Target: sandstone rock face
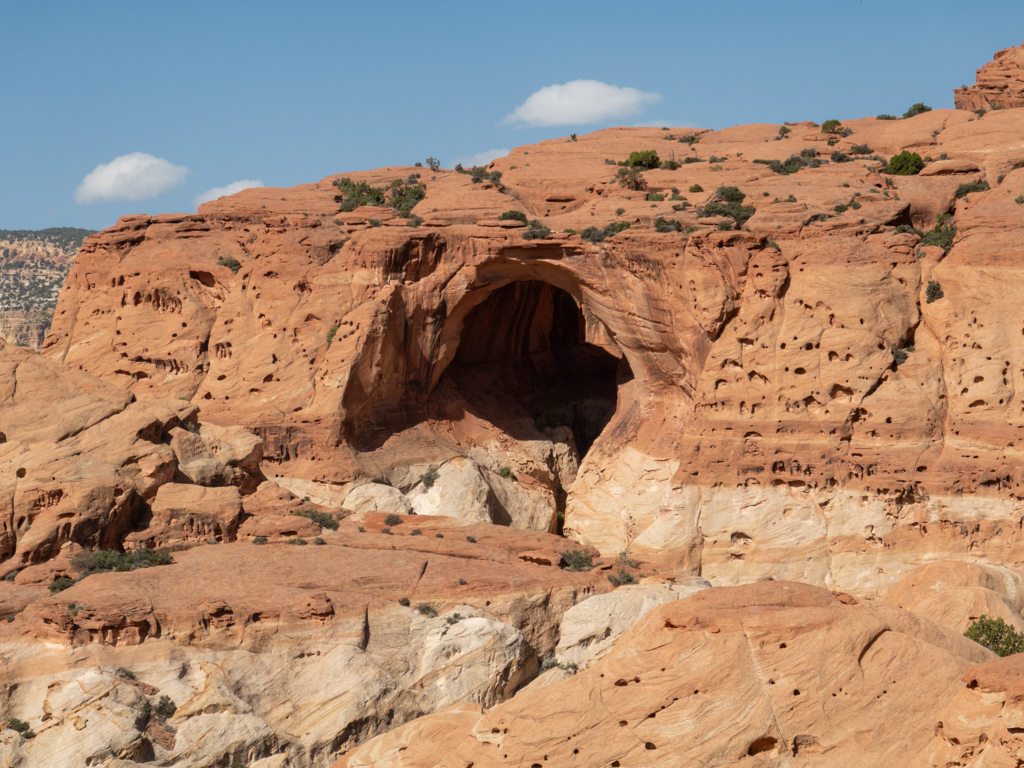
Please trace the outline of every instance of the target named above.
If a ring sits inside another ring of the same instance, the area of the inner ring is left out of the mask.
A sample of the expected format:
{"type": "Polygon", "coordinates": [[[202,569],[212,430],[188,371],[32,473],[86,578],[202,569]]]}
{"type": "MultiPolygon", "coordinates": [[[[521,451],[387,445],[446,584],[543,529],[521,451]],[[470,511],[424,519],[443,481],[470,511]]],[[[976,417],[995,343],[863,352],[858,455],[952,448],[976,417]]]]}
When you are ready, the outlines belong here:
{"type": "MultiPolygon", "coordinates": [[[[425,185],[432,226],[410,227],[381,207],[339,213],[333,178],[291,189],[255,189],[206,204],[196,215],[132,216],[87,241],[68,280],[44,354],[128,390],[140,400],[185,397],[201,407],[203,425],[243,426],[263,440],[262,473],[296,495],[336,510],[366,481],[397,489],[414,509],[543,530],[551,526],[611,557],[628,547],[669,555],[674,567],[725,586],[765,577],[801,580],[859,596],[880,596],[914,568],[937,559],[967,559],[1003,567],[1021,561],[1011,524],[1020,516],[1022,321],[1012,283],[1017,270],[1016,197],[1024,191],[1018,141],[1024,118],[1009,108],[977,118],[964,110],[934,110],[906,120],[846,119],[852,134],[827,147],[819,128],[803,123],[777,142],[778,126],[754,125],[703,132],[617,129],[521,148],[494,163],[502,184],[474,185],[466,175],[439,170],[425,185]],[[846,153],[862,143],[884,158],[907,148],[933,159],[918,177],[885,177],[866,155],[781,176],[754,159],[782,160],[805,149],[846,153]],[[612,182],[606,162],[642,148],[725,160],[644,172],[650,192],[665,193],[665,201],[648,201],[612,182]],[[697,220],[719,186],[737,186],[755,211],[742,230],[720,231],[697,220]],[[543,221],[555,235],[526,241],[521,227],[482,226],[513,207],[543,221]],[[915,233],[894,231],[899,223],[930,230],[941,213],[958,229],[950,249],[922,245],[915,233]],[[628,221],[632,228],[596,244],[561,230],[628,221]],[[988,180],[992,190],[956,198],[961,183],[988,180]],[[424,493],[417,479],[432,466],[442,477],[424,493]],[[657,216],[697,231],[658,231],[657,216]],[[237,275],[216,263],[223,256],[241,261],[237,275]],[[926,286],[935,281],[945,296],[929,303],[926,286]],[[460,468],[459,482],[447,490],[445,475],[460,468]],[[682,132],[699,136],[697,144],[679,144],[682,132]]],[[[390,168],[350,176],[379,186],[416,169],[390,168]]],[[[404,499],[390,492],[389,509],[405,509],[404,499]]],[[[196,470],[203,483],[228,480],[196,470]]]]}
{"type": "MultiPolygon", "coordinates": [[[[27,589],[33,596],[12,622],[0,622],[5,714],[29,722],[37,737],[26,741],[10,730],[2,737],[23,766],[102,764],[109,758],[208,768],[284,755],[301,768],[330,765],[340,751],[407,721],[466,701],[489,707],[501,703],[536,674],[539,659],[553,653],[563,613],[577,602],[609,587],[601,572],[573,573],[520,561],[517,553],[555,547],[561,538],[485,524],[473,526],[447,517],[408,517],[384,535],[384,513],[360,513],[341,520],[338,530],[320,530],[324,545],[295,546],[273,537],[262,547],[240,541],[176,551],[175,564],[122,573],[94,574],[51,596],[43,582],[21,585],[0,581],[0,593],[27,589]],[[178,707],[165,729],[144,711],[166,694],[178,707]],[[135,681],[118,677],[118,669],[130,669],[135,681]]],[[[202,505],[231,492],[238,507],[238,489],[164,485],[157,496],[169,508],[198,492],[203,496],[187,505],[195,516],[202,505]]],[[[268,513],[250,518],[246,523],[274,521],[316,525],[305,518],[268,513]]]]}
{"type": "Polygon", "coordinates": [[[939,562],[915,569],[891,589],[883,598],[884,602],[901,607],[941,625],[962,633],[982,615],[1002,619],[1019,631],[1024,631],[1024,594],[1020,575],[1008,569],[966,562],[939,562]]]}
{"type": "Polygon", "coordinates": [[[527,690],[483,714],[466,708],[421,718],[350,751],[335,768],[490,765],[502,763],[568,765],[670,765],[741,762],[754,755],[761,764],[778,766],[821,765],[865,766],[898,765],[926,746],[933,735],[937,715],[959,688],[963,670],[989,653],[974,643],[897,609],[844,605],[823,590],[785,582],[766,582],[742,587],[714,589],[654,609],[620,640],[614,649],[585,671],[542,689],[527,690]]]}
{"type": "Polygon", "coordinates": [[[954,101],[957,109],[968,110],[985,110],[1015,108],[1024,106],[1024,46],[1002,50],[995,53],[993,60],[977,71],[976,84],[954,89],[954,101]]]}
{"type": "Polygon", "coordinates": [[[160,487],[151,504],[153,519],[145,530],[131,533],[125,538],[125,546],[136,548],[143,546],[153,549],[158,541],[162,548],[174,548],[188,542],[229,542],[235,540],[242,512],[242,500],[236,487],[207,488],[202,486],[168,483],[160,487]]]}
{"type": "Polygon", "coordinates": [[[356,487],[347,494],[341,508],[352,513],[375,511],[404,515],[410,514],[414,510],[408,497],[396,488],[378,483],[368,483],[356,487]]]}
{"type": "Polygon", "coordinates": [[[626,586],[609,593],[592,597],[578,604],[564,614],[560,627],[559,641],[555,656],[559,664],[572,664],[582,669],[611,650],[618,639],[648,613],[658,606],[691,596],[711,586],[707,580],[696,578],[679,584],[668,583],[653,585],[626,586]]]}
{"type": "Polygon", "coordinates": [[[1018,765],[1024,755],[1024,740],[1021,736],[1024,718],[1024,661],[1019,655],[989,661],[969,668],[963,676],[964,687],[938,716],[932,741],[908,764],[913,768],[956,768],[1018,765]]]}

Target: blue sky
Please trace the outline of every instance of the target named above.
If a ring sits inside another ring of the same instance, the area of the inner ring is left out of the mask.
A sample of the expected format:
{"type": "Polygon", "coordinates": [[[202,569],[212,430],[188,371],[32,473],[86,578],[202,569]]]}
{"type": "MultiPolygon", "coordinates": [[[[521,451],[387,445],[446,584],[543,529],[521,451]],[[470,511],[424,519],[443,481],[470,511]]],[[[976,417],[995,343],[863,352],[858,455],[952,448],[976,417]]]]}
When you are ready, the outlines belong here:
{"type": "Polygon", "coordinates": [[[952,88],[969,83],[996,50],[1024,43],[1024,3],[897,0],[674,2],[347,2],[61,2],[4,0],[4,44],[0,49],[0,230],[57,226],[106,227],[122,214],[194,211],[197,194],[245,180],[286,187],[335,173],[437,158],[450,168],[457,158],[613,125],[651,124],[719,128],[742,123],[840,119],[904,111],[915,101],[952,108],[952,88]],[[632,114],[555,125],[502,122],[538,90],[578,79],[635,89],[632,114]],[[155,176],[155,186],[134,187],[128,200],[113,179],[117,168],[155,176]],[[106,171],[97,168],[131,155],[106,171]]]}

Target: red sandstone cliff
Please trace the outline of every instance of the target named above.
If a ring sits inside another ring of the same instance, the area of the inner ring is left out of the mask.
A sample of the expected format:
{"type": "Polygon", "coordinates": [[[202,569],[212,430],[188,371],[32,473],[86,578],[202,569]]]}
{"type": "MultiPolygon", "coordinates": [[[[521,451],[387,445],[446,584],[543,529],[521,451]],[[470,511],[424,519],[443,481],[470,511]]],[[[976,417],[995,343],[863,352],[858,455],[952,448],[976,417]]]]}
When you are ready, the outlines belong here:
{"type": "Polygon", "coordinates": [[[448,171],[392,168],[350,176],[379,185],[418,171],[428,191],[414,211],[427,220],[417,229],[379,207],[340,213],[332,179],[292,189],[256,189],[204,205],[197,215],[133,216],[87,241],[61,298],[43,354],[127,388],[141,399],[189,397],[209,423],[246,425],[264,439],[264,473],[312,500],[338,504],[362,477],[393,485],[394,475],[468,455],[490,473],[509,466],[526,486],[546,495],[547,520],[565,496],[567,532],[609,554],[629,546],[671,552],[681,566],[725,584],[770,574],[872,595],[936,554],[1018,561],[1014,530],[1021,484],[1021,373],[1024,368],[1014,222],[1021,216],[1020,117],[1012,110],[984,115],[939,109],[904,121],[850,120],[851,134],[830,148],[819,128],[803,123],[777,142],[778,125],[752,125],[705,133],[692,145],[661,129],[618,129],[521,148],[491,166],[503,172],[500,186],[448,171]],[[864,156],[780,176],[755,159],[784,159],[805,149],[848,152],[860,144],[885,157],[909,148],[930,159],[917,177],[885,176],[864,156]],[[611,161],[650,147],[665,157],[723,158],[644,174],[659,202],[613,183],[611,161]],[[721,186],[737,186],[757,212],[741,231],[717,231],[718,218],[699,221],[694,211],[721,186]],[[586,455],[575,478],[527,449],[533,444],[561,445],[543,414],[570,424],[586,455]],[[920,245],[918,235],[894,231],[901,222],[927,231],[946,213],[958,231],[951,251],[920,245]],[[526,241],[523,226],[495,218],[511,208],[544,221],[554,234],[526,241]],[[620,220],[632,228],[594,245],[569,232],[620,220]],[[693,232],[659,232],[651,225],[659,215],[676,220],[693,232]],[[987,180],[992,191],[955,197],[961,184],[987,180]],[[945,298],[927,303],[928,282],[939,282],[945,298]],[[694,206],[675,212],[672,189],[694,206]],[[241,262],[237,274],[216,262],[226,257],[241,262]]]}

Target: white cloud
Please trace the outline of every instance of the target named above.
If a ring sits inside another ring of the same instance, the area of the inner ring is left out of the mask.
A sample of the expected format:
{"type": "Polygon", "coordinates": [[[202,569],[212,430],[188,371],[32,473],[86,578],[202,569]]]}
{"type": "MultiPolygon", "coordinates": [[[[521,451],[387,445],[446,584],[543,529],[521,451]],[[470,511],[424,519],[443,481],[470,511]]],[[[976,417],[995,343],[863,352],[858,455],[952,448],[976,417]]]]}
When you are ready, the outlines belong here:
{"type": "Polygon", "coordinates": [[[134,201],[147,200],[166,193],[183,184],[190,171],[187,167],[175,165],[166,160],[144,153],[137,152],[118,157],[106,164],[99,165],[83,179],[75,194],[75,201],[80,204],[92,204],[116,201],[134,201]]]}
{"type": "Polygon", "coordinates": [[[592,80],[576,80],[563,84],[543,87],[531,95],[509,115],[501,123],[519,123],[530,126],[547,126],[597,123],[640,115],[645,105],[659,103],[662,98],[659,94],[643,92],[633,88],[615,86],[592,80]]]}
{"type": "Polygon", "coordinates": [[[240,180],[221,187],[213,188],[202,193],[193,198],[193,203],[197,208],[202,204],[220,197],[237,193],[245,189],[263,187],[262,181],[256,180],[240,180]]]}
{"type": "Polygon", "coordinates": [[[504,148],[500,149],[494,149],[466,156],[461,156],[454,159],[453,166],[459,164],[467,168],[477,166],[485,166],[495,159],[507,156],[511,150],[504,148]]]}

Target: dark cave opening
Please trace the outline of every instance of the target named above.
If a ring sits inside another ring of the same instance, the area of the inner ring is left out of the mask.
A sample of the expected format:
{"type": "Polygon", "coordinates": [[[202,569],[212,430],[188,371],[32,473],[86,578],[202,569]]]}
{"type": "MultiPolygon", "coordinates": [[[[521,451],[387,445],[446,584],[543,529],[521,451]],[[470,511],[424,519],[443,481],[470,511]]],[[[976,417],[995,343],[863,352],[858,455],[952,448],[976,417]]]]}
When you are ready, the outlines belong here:
{"type": "Polygon", "coordinates": [[[515,438],[525,438],[521,424],[532,419],[535,430],[542,433],[546,427],[569,426],[581,458],[587,453],[616,411],[618,387],[632,378],[632,372],[609,336],[605,346],[587,342],[586,324],[583,311],[568,292],[540,280],[515,281],[495,290],[466,316],[457,352],[443,375],[451,381],[474,412],[486,418],[515,438]]]}

